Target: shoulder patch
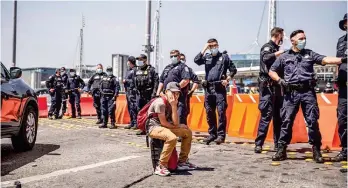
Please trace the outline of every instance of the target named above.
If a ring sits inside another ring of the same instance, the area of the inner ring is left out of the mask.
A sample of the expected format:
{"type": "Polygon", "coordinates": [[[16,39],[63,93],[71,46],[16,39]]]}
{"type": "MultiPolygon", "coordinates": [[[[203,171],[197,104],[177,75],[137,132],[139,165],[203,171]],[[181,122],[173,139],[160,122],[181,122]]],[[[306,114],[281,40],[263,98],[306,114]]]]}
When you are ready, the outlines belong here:
{"type": "Polygon", "coordinates": [[[53,77],[54,76],[50,76],[49,79],[52,79],[53,77]]]}
{"type": "Polygon", "coordinates": [[[186,65],[185,70],[186,72],[190,72],[188,67],[186,65]]]}
{"type": "Polygon", "coordinates": [[[262,49],[265,51],[270,51],[270,47],[267,47],[267,46],[262,49]]]}

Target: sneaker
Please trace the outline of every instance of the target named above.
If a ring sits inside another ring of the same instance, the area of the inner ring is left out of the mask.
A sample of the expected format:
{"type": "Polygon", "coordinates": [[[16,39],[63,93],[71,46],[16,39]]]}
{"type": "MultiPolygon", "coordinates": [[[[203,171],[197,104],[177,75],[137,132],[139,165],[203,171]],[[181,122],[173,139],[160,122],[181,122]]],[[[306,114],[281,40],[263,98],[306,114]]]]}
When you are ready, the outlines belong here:
{"type": "Polygon", "coordinates": [[[48,117],[49,120],[53,120],[53,118],[50,114],[48,117]]]}
{"type": "Polygon", "coordinates": [[[225,142],[225,138],[224,137],[220,137],[220,135],[215,141],[217,145],[221,145],[220,144],[225,142]]]}
{"type": "Polygon", "coordinates": [[[104,122],[100,119],[98,119],[96,123],[97,124],[102,124],[104,122]]]}
{"type": "Polygon", "coordinates": [[[82,119],[81,115],[79,115],[75,118],[79,119],[82,119]]]}
{"type": "Polygon", "coordinates": [[[100,125],[99,128],[107,128],[107,125],[100,125]]]}
{"type": "Polygon", "coordinates": [[[177,170],[181,171],[188,170],[194,170],[198,167],[197,166],[191,163],[187,160],[188,161],[184,162],[178,163],[177,170]]]}
{"type": "Polygon", "coordinates": [[[255,146],[254,151],[256,153],[261,153],[262,151],[262,146],[255,146]]]}
{"type": "Polygon", "coordinates": [[[158,165],[156,168],[154,173],[157,175],[162,176],[169,176],[170,174],[169,170],[165,167],[161,165],[158,165]]]}
{"type": "Polygon", "coordinates": [[[333,158],[332,160],[336,162],[347,161],[347,155],[343,152],[341,151],[338,155],[333,158]]]}
{"type": "Polygon", "coordinates": [[[205,138],[203,142],[207,145],[208,145],[216,139],[216,137],[212,136],[208,136],[206,139],[205,138]]]}

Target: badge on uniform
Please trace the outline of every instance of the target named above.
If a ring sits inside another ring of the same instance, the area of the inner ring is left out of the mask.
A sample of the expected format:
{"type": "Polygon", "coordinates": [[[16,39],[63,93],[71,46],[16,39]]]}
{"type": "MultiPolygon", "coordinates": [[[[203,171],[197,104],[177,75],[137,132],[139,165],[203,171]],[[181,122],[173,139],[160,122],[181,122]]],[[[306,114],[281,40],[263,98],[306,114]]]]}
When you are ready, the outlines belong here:
{"type": "Polygon", "coordinates": [[[307,59],[308,57],[309,59],[309,55],[307,54],[303,57],[307,59]]]}
{"type": "Polygon", "coordinates": [[[185,71],[188,72],[189,72],[189,71],[188,67],[185,67],[185,71]]]}
{"type": "Polygon", "coordinates": [[[222,61],[222,55],[219,59],[219,61],[222,61]]]}
{"type": "Polygon", "coordinates": [[[268,47],[266,47],[262,50],[266,51],[270,51],[270,48],[268,47]]]}
{"type": "Polygon", "coordinates": [[[95,76],[94,80],[95,79],[99,79],[99,76],[95,76]]]}

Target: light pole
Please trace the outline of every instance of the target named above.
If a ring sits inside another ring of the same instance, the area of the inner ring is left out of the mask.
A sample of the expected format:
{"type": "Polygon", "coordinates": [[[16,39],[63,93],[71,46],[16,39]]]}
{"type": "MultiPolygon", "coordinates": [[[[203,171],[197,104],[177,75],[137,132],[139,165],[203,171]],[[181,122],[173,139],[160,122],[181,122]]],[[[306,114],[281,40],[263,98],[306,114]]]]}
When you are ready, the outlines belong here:
{"type": "Polygon", "coordinates": [[[14,0],[14,18],[13,23],[14,21],[13,26],[13,47],[12,62],[12,66],[15,67],[16,65],[16,46],[17,30],[17,0],[14,0]]]}

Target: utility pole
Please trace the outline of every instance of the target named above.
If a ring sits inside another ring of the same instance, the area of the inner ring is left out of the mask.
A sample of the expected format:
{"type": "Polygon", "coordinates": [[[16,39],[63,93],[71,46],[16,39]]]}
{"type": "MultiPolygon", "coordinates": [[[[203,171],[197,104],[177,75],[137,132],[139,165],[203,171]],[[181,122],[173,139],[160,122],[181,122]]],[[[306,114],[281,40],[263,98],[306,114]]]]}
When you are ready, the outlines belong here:
{"type": "Polygon", "coordinates": [[[151,53],[153,50],[153,48],[151,44],[151,0],[146,0],[146,21],[145,38],[145,47],[144,51],[147,55],[147,62],[150,63],[151,61],[150,57],[151,53]]]}
{"type": "Polygon", "coordinates": [[[82,17],[82,26],[80,30],[80,49],[79,68],[78,68],[81,78],[84,78],[83,71],[82,72],[83,58],[83,29],[85,26],[85,22],[83,14],[82,17]]]}
{"type": "Polygon", "coordinates": [[[157,72],[159,72],[159,68],[160,54],[160,32],[159,28],[160,24],[160,16],[161,0],[158,0],[157,4],[157,8],[155,17],[154,30],[153,36],[154,50],[154,58],[152,62],[154,63],[152,63],[155,67],[157,72]]]}
{"type": "Polygon", "coordinates": [[[14,18],[13,23],[14,21],[13,26],[13,47],[12,62],[12,66],[15,67],[16,65],[16,47],[17,31],[17,0],[14,0],[14,18]]]}
{"type": "Polygon", "coordinates": [[[275,27],[276,25],[276,0],[269,0],[269,9],[268,26],[267,37],[267,41],[271,40],[270,39],[270,33],[271,29],[275,27]]]}

